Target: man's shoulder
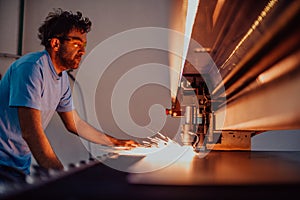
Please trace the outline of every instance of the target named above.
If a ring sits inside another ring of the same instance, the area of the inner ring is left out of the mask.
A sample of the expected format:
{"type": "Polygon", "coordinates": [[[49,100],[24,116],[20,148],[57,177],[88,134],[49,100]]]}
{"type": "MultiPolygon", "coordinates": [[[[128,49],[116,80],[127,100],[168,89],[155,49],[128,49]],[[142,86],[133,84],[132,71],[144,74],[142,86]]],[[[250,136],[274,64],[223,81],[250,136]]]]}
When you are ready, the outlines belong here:
{"type": "Polygon", "coordinates": [[[34,52],[28,53],[24,55],[17,60],[12,64],[12,70],[16,70],[16,69],[20,70],[24,69],[29,70],[29,68],[33,68],[37,69],[37,67],[38,65],[40,69],[44,63],[47,62],[47,55],[45,51],[40,51],[38,52],[34,52]]]}
{"type": "Polygon", "coordinates": [[[46,51],[40,51],[36,52],[31,52],[24,55],[20,58],[19,57],[19,61],[18,59],[19,63],[35,63],[42,58],[46,56],[46,51]]]}

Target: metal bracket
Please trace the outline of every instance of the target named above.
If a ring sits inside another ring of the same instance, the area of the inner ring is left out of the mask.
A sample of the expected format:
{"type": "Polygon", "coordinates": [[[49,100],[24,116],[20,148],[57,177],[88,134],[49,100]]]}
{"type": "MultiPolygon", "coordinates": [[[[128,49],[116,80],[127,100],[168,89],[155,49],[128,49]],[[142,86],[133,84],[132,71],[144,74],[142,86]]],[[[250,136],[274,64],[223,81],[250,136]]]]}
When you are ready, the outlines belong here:
{"type": "Polygon", "coordinates": [[[245,131],[222,131],[219,140],[220,143],[207,143],[206,145],[207,149],[216,150],[251,150],[251,137],[253,134],[253,132],[245,131]]]}

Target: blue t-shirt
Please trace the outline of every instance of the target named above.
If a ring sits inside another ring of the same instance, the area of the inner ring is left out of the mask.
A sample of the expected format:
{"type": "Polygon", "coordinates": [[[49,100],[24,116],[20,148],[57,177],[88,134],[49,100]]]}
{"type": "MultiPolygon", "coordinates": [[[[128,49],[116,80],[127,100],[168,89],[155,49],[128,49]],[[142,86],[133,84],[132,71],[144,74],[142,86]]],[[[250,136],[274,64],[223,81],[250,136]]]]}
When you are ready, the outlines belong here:
{"type": "Polygon", "coordinates": [[[24,56],[14,62],[7,71],[0,82],[0,164],[14,167],[25,172],[26,174],[30,174],[31,157],[31,153],[27,144],[23,138],[21,133],[18,116],[17,109],[18,106],[24,106],[40,110],[44,129],[46,128],[55,111],[62,112],[72,111],[73,105],[71,94],[71,90],[67,73],[64,71],[60,76],[56,73],[48,52],[44,50],[45,51],[30,53],[24,56]]]}

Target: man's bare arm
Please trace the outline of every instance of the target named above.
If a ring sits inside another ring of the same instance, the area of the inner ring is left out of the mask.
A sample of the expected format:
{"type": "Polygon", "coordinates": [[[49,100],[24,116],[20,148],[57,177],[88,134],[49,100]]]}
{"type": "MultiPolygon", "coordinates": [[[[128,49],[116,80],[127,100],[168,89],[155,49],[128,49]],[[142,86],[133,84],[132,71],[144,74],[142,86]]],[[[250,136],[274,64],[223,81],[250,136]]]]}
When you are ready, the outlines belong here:
{"type": "Polygon", "coordinates": [[[23,138],[27,143],[34,157],[39,165],[44,168],[63,169],[63,165],[59,160],[53,150],[46,136],[42,126],[41,117],[40,111],[36,109],[24,107],[19,107],[18,112],[19,120],[23,138]]]}
{"type": "Polygon", "coordinates": [[[76,134],[85,139],[95,143],[110,146],[123,146],[132,147],[139,146],[137,145],[139,144],[132,140],[121,140],[110,136],[96,129],[86,122],[80,118],[80,117],[76,111],[74,110],[75,111],[65,112],[60,112],[59,115],[68,131],[69,131],[76,134]]]}

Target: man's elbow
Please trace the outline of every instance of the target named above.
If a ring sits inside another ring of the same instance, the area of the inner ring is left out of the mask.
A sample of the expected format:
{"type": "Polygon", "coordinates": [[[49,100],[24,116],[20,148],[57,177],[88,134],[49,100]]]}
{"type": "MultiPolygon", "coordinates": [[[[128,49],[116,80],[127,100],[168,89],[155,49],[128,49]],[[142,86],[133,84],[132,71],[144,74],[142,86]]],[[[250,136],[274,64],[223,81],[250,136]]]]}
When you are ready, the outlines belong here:
{"type": "Polygon", "coordinates": [[[78,132],[75,126],[70,126],[66,125],[65,127],[67,131],[73,134],[78,135],[78,132]]]}

